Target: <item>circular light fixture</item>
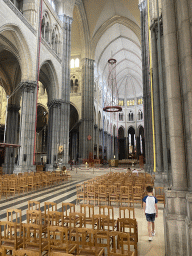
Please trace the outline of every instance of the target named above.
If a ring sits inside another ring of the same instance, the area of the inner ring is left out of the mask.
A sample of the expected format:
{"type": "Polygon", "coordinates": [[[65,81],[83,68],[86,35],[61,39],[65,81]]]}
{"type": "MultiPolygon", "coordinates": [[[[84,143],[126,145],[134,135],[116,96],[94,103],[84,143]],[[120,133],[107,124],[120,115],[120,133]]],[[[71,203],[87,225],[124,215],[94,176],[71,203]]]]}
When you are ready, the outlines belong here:
{"type": "Polygon", "coordinates": [[[103,111],[108,112],[118,112],[122,111],[122,107],[118,106],[107,106],[103,108],[103,111]]]}

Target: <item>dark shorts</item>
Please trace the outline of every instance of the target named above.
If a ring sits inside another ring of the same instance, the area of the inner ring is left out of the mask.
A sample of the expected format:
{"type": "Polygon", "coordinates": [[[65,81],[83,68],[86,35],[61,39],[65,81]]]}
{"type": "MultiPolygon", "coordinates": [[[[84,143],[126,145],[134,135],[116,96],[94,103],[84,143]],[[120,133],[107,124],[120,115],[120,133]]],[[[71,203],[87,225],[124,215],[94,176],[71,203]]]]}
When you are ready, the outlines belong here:
{"type": "Polygon", "coordinates": [[[156,213],[152,214],[150,214],[146,213],[146,220],[149,222],[154,222],[155,220],[156,213]]]}

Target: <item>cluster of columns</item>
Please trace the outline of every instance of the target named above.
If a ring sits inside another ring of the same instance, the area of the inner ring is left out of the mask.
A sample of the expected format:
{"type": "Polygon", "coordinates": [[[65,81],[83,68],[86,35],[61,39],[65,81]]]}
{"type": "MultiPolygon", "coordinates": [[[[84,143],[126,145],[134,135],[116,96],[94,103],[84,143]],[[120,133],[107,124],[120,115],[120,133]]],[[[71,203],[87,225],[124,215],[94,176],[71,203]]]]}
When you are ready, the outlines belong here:
{"type": "Polygon", "coordinates": [[[93,146],[94,131],[94,89],[93,91],[94,85],[94,61],[90,59],[86,58],[82,60],[82,121],[80,125],[79,131],[80,137],[79,135],[80,154],[80,158],[84,159],[88,159],[90,157],[88,156],[93,157],[93,151],[94,144],[93,146]]]}
{"type": "Polygon", "coordinates": [[[164,0],[162,6],[163,18],[165,58],[166,80],[168,104],[169,129],[170,139],[171,164],[172,176],[172,190],[166,192],[167,206],[165,210],[165,233],[167,238],[166,243],[166,249],[167,255],[191,255],[192,248],[191,237],[192,229],[190,224],[192,215],[191,206],[191,190],[192,184],[191,180],[192,176],[191,169],[192,160],[191,158],[192,140],[191,125],[192,115],[192,103],[191,89],[192,79],[191,40],[192,34],[190,21],[192,14],[190,6],[190,1],[186,0],[180,0],[174,1],[168,0],[164,0]]]}
{"type": "MultiPolygon", "coordinates": [[[[70,70],[69,63],[70,65],[71,45],[71,30],[72,18],[65,15],[61,15],[60,17],[63,23],[63,44],[62,67],[62,81],[61,98],[57,99],[52,99],[48,104],[49,110],[48,133],[48,142],[47,165],[47,170],[53,170],[54,164],[58,162],[58,157],[64,166],[65,165],[68,164],[69,146],[69,135],[70,101],[70,70]]],[[[37,83],[28,81],[26,82],[22,82],[21,88],[22,94],[22,101],[20,123],[19,143],[21,147],[20,148],[18,154],[18,159],[17,164],[14,168],[14,173],[23,172],[36,169],[33,163],[35,136],[36,103],[37,91],[37,83]]],[[[13,114],[12,115],[11,108],[8,112],[8,130],[7,135],[9,140],[9,134],[11,134],[11,127],[9,120],[13,114]]],[[[10,157],[7,156],[7,163],[10,162],[10,157]]],[[[14,142],[11,138],[11,142],[15,143],[16,138],[14,142]]],[[[11,150],[7,150],[7,154],[10,154],[9,151],[11,150]]]]}
{"type": "MultiPolygon", "coordinates": [[[[191,44],[192,28],[190,21],[192,17],[191,4],[189,0],[162,0],[162,20],[156,21],[151,25],[152,49],[153,73],[154,104],[155,118],[156,160],[157,158],[156,166],[159,173],[168,173],[168,183],[169,187],[166,190],[166,206],[164,211],[165,245],[165,254],[171,256],[180,255],[191,255],[192,247],[192,229],[191,225],[192,217],[192,174],[191,170],[192,164],[192,126],[191,122],[192,118],[192,97],[191,93],[192,75],[192,62],[191,58],[192,52],[191,44]]],[[[140,5],[141,11],[142,29],[144,26],[143,14],[147,15],[147,1],[143,1],[143,5],[140,5]]],[[[147,37],[142,43],[143,59],[145,55],[144,46],[148,41],[147,37]]],[[[159,182],[164,183],[163,175],[161,175],[159,182]]],[[[146,157],[154,158],[152,153],[146,157]]],[[[149,128],[145,124],[145,131],[149,128]]]]}
{"type": "MultiPolygon", "coordinates": [[[[17,144],[18,142],[18,127],[19,113],[20,107],[15,104],[9,104],[8,107],[7,112],[8,110],[7,117],[7,125],[6,142],[12,144],[17,144]]],[[[6,148],[5,161],[5,163],[3,167],[4,168],[4,172],[7,174],[13,173],[14,165],[17,160],[17,149],[11,148],[6,148]]]]}
{"type": "Polygon", "coordinates": [[[33,155],[34,150],[35,130],[36,108],[37,87],[37,83],[36,82],[32,82],[26,81],[28,82],[23,82],[21,86],[22,94],[21,114],[20,119],[20,123],[19,142],[20,146],[18,154],[18,160],[17,165],[14,169],[14,173],[28,171],[30,168],[30,170],[34,170],[33,159],[34,153],[33,155]]]}
{"type": "Polygon", "coordinates": [[[145,170],[148,172],[152,173],[154,164],[153,159],[153,144],[152,137],[153,139],[152,132],[152,120],[151,99],[151,94],[150,79],[149,75],[150,71],[149,60],[149,53],[148,32],[148,15],[147,0],[142,1],[139,6],[140,10],[141,20],[141,30],[142,52],[142,65],[143,87],[143,100],[144,114],[145,140],[145,170]]]}

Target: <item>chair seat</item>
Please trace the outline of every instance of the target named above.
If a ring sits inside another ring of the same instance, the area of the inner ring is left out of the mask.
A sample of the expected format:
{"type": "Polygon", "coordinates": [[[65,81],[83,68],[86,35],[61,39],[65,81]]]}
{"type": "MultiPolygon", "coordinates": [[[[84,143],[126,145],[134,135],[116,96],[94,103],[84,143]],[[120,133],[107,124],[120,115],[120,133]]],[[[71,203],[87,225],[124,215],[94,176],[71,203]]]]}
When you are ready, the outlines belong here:
{"type": "Polygon", "coordinates": [[[89,247],[85,248],[79,249],[79,255],[96,255],[100,256],[101,255],[104,253],[104,248],[89,247]]]}
{"type": "MultiPolygon", "coordinates": [[[[62,252],[66,251],[67,246],[64,242],[63,244],[59,244],[59,246],[55,245],[56,246],[52,245],[51,248],[51,252],[56,252],[61,251],[62,252]]],[[[77,247],[77,245],[73,244],[69,245],[68,244],[68,249],[69,253],[73,252],[77,247]]]]}
{"type": "MultiPolygon", "coordinates": [[[[115,253],[112,249],[110,252],[110,256],[121,256],[122,254],[121,255],[121,250],[117,249],[115,253]]],[[[136,254],[132,251],[128,251],[124,250],[124,254],[122,255],[133,256],[136,254]]]]}

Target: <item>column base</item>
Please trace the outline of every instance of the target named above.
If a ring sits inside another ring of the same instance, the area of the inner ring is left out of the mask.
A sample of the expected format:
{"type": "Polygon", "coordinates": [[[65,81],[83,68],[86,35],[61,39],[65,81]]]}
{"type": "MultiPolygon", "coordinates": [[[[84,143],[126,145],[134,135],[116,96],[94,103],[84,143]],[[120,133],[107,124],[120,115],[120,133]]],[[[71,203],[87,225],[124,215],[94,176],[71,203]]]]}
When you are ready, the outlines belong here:
{"type": "Polygon", "coordinates": [[[12,163],[8,163],[10,164],[4,164],[2,165],[3,169],[3,172],[6,174],[12,174],[14,170],[14,166],[16,166],[12,163]]]}
{"type": "Polygon", "coordinates": [[[51,171],[55,171],[56,168],[51,164],[46,164],[46,171],[53,172],[51,171]]]}
{"type": "Polygon", "coordinates": [[[167,172],[163,172],[157,171],[155,174],[155,181],[154,186],[157,187],[168,187],[169,185],[168,180],[168,176],[167,172]]]}
{"type": "Polygon", "coordinates": [[[27,172],[36,172],[36,166],[35,165],[29,166],[20,166],[16,165],[15,167],[14,165],[14,169],[13,173],[15,174],[27,172]]]}
{"type": "Polygon", "coordinates": [[[166,202],[166,206],[164,212],[164,225],[165,247],[165,255],[168,256],[183,256],[188,255],[187,252],[188,245],[187,244],[187,237],[186,222],[187,210],[186,197],[187,191],[180,191],[166,190],[165,195],[166,202]]]}

